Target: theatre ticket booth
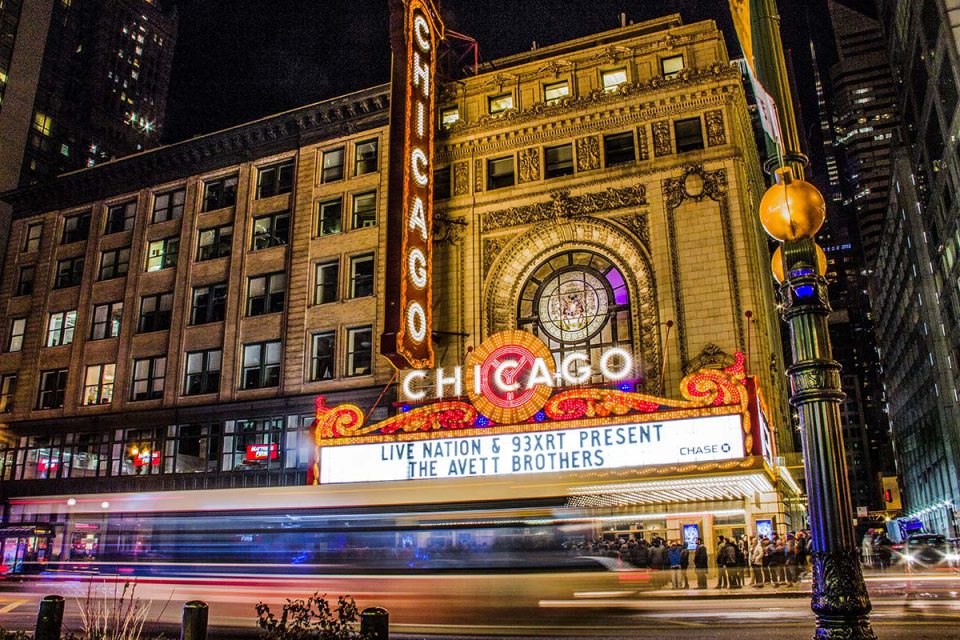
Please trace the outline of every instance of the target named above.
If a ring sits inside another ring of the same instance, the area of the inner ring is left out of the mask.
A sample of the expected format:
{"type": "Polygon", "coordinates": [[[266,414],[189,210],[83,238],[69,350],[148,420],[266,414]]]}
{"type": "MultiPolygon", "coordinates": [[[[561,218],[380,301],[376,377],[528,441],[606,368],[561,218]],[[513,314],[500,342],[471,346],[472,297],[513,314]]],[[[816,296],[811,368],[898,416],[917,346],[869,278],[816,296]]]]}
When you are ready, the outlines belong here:
{"type": "Polygon", "coordinates": [[[558,366],[547,347],[530,333],[514,330],[494,334],[471,353],[464,367],[401,372],[401,412],[386,420],[369,424],[360,408],[350,405],[329,406],[319,397],[314,430],[316,448],[311,483],[320,485],[385,482],[384,496],[422,491],[433,486],[451,487],[451,500],[484,502],[555,499],[557,517],[595,518],[594,535],[599,538],[661,538],[686,541],[777,532],[799,527],[798,515],[789,513],[787,504],[796,504],[801,491],[786,469],[779,465],[760,391],[744,370],[743,354],[727,369],[703,369],[682,379],[679,400],[634,392],[628,380],[632,371],[631,355],[623,349],[612,349],[597,360],[567,356],[558,366]],[[602,374],[604,384],[583,384],[602,374]]]}

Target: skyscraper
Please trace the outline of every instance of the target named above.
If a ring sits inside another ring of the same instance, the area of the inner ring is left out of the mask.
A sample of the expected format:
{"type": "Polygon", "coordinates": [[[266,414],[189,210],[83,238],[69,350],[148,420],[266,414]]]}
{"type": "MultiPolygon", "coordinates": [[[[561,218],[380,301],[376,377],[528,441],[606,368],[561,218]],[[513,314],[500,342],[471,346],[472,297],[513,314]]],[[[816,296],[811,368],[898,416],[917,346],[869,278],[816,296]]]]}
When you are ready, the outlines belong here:
{"type": "Polygon", "coordinates": [[[61,173],[155,146],[162,128],[177,26],[176,12],[164,10],[155,0],[6,0],[0,4],[0,141],[0,191],[50,178],[61,173]]]}

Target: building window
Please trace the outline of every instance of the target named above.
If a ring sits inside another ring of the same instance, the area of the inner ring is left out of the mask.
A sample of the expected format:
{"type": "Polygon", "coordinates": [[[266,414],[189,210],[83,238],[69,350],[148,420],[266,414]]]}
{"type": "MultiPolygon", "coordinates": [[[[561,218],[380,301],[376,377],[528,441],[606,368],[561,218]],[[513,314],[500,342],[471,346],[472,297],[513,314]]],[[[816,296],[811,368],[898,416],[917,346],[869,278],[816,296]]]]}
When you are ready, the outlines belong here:
{"type": "Polygon", "coordinates": [[[155,196],[152,222],[155,223],[163,222],[182,218],[184,208],[185,196],[185,189],[179,189],[172,191],[155,196]]]}
{"type": "Polygon", "coordinates": [[[235,205],[238,180],[237,175],[206,181],[204,184],[204,197],[203,212],[211,211],[235,205]]]}
{"type": "Polygon", "coordinates": [[[254,218],[252,245],[252,250],[258,250],[278,246],[282,246],[288,244],[290,217],[290,213],[285,211],[254,218]]]}
{"type": "Polygon", "coordinates": [[[53,120],[50,116],[36,110],[34,113],[33,125],[33,129],[45,136],[50,136],[52,132],[53,120]]]}
{"type": "Polygon", "coordinates": [[[158,475],[162,468],[161,464],[163,453],[162,448],[163,428],[146,428],[144,429],[132,429],[126,430],[121,448],[123,453],[122,466],[120,471],[121,475],[158,475]]]}
{"type": "Polygon", "coordinates": [[[487,188],[490,190],[513,186],[515,184],[514,161],[513,155],[501,158],[491,159],[487,160],[487,188]]]}
{"type": "Polygon", "coordinates": [[[166,356],[160,356],[134,360],[133,367],[133,372],[131,400],[136,401],[159,399],[163,397],[164,386],[166,371],[166,356]]]}
{"type": "Polygon", "coordinates": [[[130,202],[112,205],[108,206],[107,210],[105,226],[105,234],[110,234],[119,232],[132,230],[134,226],[137,206],[136,200],[130,202]]]}
{"type": "Polygon", "coordinates": [[[184,391],[183,395],[190,396],[219,392],[222,353],[220,349],[209,350],[187,353],[186,361],[184,391]]]}
{"type": "Polygon", "coordinates": [[[684,56],[680,54],[661,59],[661,69],[663,78],[668,79],[676,78],[684,68],[684,56]]]}
{"type": "Polygon", "coordinates": [[[14,405],[17,383],[18,374],[4,374],[0,379],[0,413],[11,413],[14,409],[14,405]]]}
{"type": "Polygon", "coordinates": [[[323,236],[340,233],[342,229],[342,197],[337,199],[319,203],[318,208],[317,228],[316,233],[317,236],[323,236]]]}
{"type": "Polygon", "coordinates": [[[282,457],[281,453],[284,421],[282,417],[272,417],[249,420],[226,421],[224,427],[224,441],[222,467],[224,471],[236,469],[277,469],[282,467],[282,457]]]}
{"type": "Polygon", "coordinates": [[[138,323],[138,332],[144,333],[170,329],[172,310],[173,292],[141,297],[140,313],[138,323]]]}
{"type": "Polygon", "coordinates": [[[241,384],[241,389],[253,389],[279,386],[280,374],[281,342],[278,340],[267,342],[243,345],[243,354],[241,384]]]}
{"type": "Polygon", "coordinates": [[[674,124],[677,149],[677,153],[703,149],[704,145],[701,120],[699,117],[689,119],[677,120],[674,124]]]}
{"type": "Polygon", "coordinates": [[[634,162],[635,158],[634,139],[633,131],[604,136],[604,145],[605,167],[634,162]]]}
{"type": "Polygon", "coordinates": [[[230,255],[232,248],[232,234],[233,228],[231,224],[228,224],[206,229],[201,229],[198,234],[197,261],[203,261],[210,260],[230,255]]]}
{"type": "Polygon", "coordinates": [[[120,334],[122,318],[123,304],[122,300],[112,303],[102,304],[94,306],[90,338],[92,340],[104,339],[118,337],[120,334]]]}
{"type": "Polygon", "coordinates": [[[286,277],[284,272],[277,272],[248,278],[247,304],[246,311],[246,316],[256,316],[283,311],[284,307],[286,277]]]}
{"type": "Polygon", "coordinates": [[[315,280],[315,287],[314,304],[324,304],[338,301],[339,264],[338,260],[316,263],[315,280]]]}
{"type": "Polygon", "coordinates": [[[57,370],[47,370],[41,372],[38,392],[37,409],[53,409],[62,407],[64,403],[65,392],[67,383],[68,369],[59,369],[57,370]]]}
{"type": "Polygon", "coordinates": [[[91,214],[89,212],[72,216],[65,218],[63,225],[61,240],[61,244],[66,244],[86,240],[89,233],[91,214]]]}
{"type": "Polygon", "coordinates": [[[36,270],[34,265],[21,267],[19,270],[15,296],[29,295],[33,293],[34,288],[35,274],[36,270]]]}
{"type": "Polygon", "coordinates": [[[262,167],[258,170],[256,199],[271,197],[277,195],[289,193],[292,191],[294,174],[294,162],[293,159],[262,167]]]}
{"type": "Polygon", "coordinates": [[[178,260],[179,244],[179,237],[171,237],[155,241],[149,243],[146,267],[146,272],[152,272],[176,266],[178,260]]]}
{"type": "Polygon", "coordinates": [[[336,335],[334,331],[325,331],[311,335],[311,356],[310,381],[332,380],[335,376],[335,355],[336,335]]]}
{"type": "Polygon", "coordinates": [[[350,257],[350,298],[357,298],[371,296],[374,294],[374,258],[373,254],[367,254],[363,255],[350,257]]]}
{"type": "Polygon", "coordinates": [[[441,200],[450,198],[451,194],[451,168],[449,166],[436,170],[434,173],[433,196],[435,200],[441,200]]]}
{"type": "Polygon", "coordinates": [[[601,73],[602,87],[605,92],[611,92],[616,91],[619,87],[627,82],[627,76],[625,67],[617,69],[605,71],[601,73]]]}
{"type": "Polygon", "coordinates": [[[50,313],[48,317],[47,335],[45,347],[53,347],[67,345],[73,342],[77,312],[75,310],[50,313]]]}
{"type": "Polygon", "coordinates": [[[440,128],[443,130],[448,130],[454,126],[460,119],[458,106],[441,109],[440,114],[440,128]]]}
{"type": "Polygon", "coordinates": [[[355,171],[354,175],[359,176],[377,171],[378,161],[378,139],[372,139],[355,143],[354,151],[355,171]]]}
{"type": "Polygon", "coordinates": [[[109,250],[101,252],[98,274],[98,280],[105,280],[126,275],[128,273],[130,250],[128,246],[123,248],[109,250]]]}
{"type": "Polygon", "coordinates": [[[77,257],[58,260],[54,286],[55,289],[77,286],[81,283],[83,272],[83,255],[77,257]]]}
{"type": "Polygon", "coordinates": [[[356,229],[371,227],[376,225],[376,191],[353,195],[352,221],[351,228],[356,229]]]}
{"type": "Polygon", "coordinates": [[[354,376],[367,375],[371,373],[372,351],[372,328],[368,326],[348,329],[347,334],[347,376],[354,376]]]}
{"type": "Polygon", "coordinates": [[[165,473],[200,473],[217,471],[221,452],[222,430],[222,422],[213,422],[206,424],[189,424],[170,427],[171,432],[175,429],[176,435],[175,439],[168,437],[167,442],[167,452],[175,451],[172,458],[168,455],[165,461],[165,473]]]}
{"type": "Polygon", "coordinates": [[[82,405],[108,404],[112,401],[114,385],[115,369],[115,364],[88,365],[86,372],[82,401],[82,405]]]}
{"type": "Polygon", "coordinates": [[[11,321],[9,338],[7,344],[7,352],[20,352],[22,349],[26,326],[26,318],[16,318],[11,321]]]}
{"type": "Polygon", "coordinates": [[[573,153],[573,144],[566,144],[552,147],[547,147],[544,149],[545,161],[545,178],[547,179],[574,174],[573,153]]]}
{"type": "Polygon", "coordinates": [[[570,95],[569,84],[567,81],[561,81],[544,85],[544,99],[547,104],[553,104],[558,102],[564,98],[570,95]]]}
{"type": "Polygon", "coordinates": [[[512,93],[499,94],[501,95],[493,96],[488,98],[488,113],[493,115],[501,113],[513,108],[513,97],[512,93]]]}
{"type": "Polygon", "coordinates": [[[344,148],[340,147],[332,150],[324,151],[322,155],[321,183],[327,183],[337,181],[342,179],[344,175],[344,148]]]}
{"type": "Polygon", "coordinates": [[[27,225],[22,250],[25,254],[39,250],[43,231],[43,223],[34,223],[27,225]]]}
{"type": "Polygon", "coordinates": [[[225,309],[227,294],[227,287],[225,283],[193,288],[190,321],[190,325],[200,325],[225,320],[225,309]]]}

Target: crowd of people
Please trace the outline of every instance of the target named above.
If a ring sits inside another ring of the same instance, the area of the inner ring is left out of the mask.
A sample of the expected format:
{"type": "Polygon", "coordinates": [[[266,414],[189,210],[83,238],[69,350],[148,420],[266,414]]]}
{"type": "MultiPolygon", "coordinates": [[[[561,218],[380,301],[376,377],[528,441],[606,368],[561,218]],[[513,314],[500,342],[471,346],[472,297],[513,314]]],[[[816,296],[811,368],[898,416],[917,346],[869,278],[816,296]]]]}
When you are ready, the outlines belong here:
{"type": "Polygon", "coordinates": [[[745,586],[760,588],[767,587],[794,586],[809,572],[810,532],[798,531],[782,536],[775,533],[770,536],[744,536],[735,537],[718,536],[716,545],[711,551],[701,539],[697,539],[693,549],[683,540],[666,540],[656,535],[652,540],[638,539],[593,542],[588,552],[615,558],[634,567],[654,570],[653,587],[663,588],[669,585],[676,589],[690,589],[689,568],[693,567],[697,589],[707,589],[711,566],[716,569],[717,581],[713,588],[728,589],[739,589],[745,586]]]}

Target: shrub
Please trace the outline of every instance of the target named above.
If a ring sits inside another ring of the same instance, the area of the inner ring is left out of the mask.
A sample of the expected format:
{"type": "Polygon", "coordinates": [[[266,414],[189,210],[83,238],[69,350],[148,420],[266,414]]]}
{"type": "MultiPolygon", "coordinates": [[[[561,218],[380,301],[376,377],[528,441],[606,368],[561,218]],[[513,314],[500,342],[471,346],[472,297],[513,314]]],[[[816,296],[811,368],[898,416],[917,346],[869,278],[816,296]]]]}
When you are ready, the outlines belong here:
{"type": "Polygon", "coordinates": [[[271,612],[269,605],[259,602],[256,606],[257,616],[257,626],[261,629],[262,640],[369,640],[359,632],[359,611],[353,599],[348,596],[339,596],[336,608],[332,608],[325,595],[314,594],[306,599],[286,600],[279,619],[271,612]]]}

